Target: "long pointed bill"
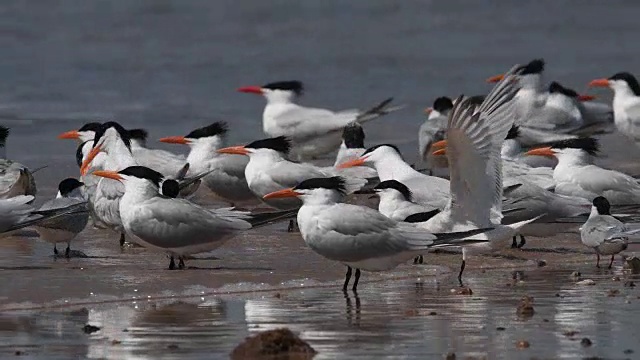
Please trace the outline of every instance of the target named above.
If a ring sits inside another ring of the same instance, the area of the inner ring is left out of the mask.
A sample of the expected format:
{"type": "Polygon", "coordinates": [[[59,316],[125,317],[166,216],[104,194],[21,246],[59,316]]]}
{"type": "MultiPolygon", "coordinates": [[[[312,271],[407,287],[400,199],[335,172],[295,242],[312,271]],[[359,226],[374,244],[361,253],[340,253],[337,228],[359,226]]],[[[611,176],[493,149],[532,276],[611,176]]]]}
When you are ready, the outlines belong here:
{"type": "Polygon", "coordinates": [[[77,130],[73,130],[61,134],[59,135],[58,136],[59,139],[79,139],[80,135],[78,131],[77,130]]]}
{"type": "Polygon", "coordinates": [[[445,139],[446,140],[441,140],[436,142],[431,145],[431,149],[436,149],[445,148],[447,145],[447,140],[445,139]]]}
{"type": "Polygon", "coordinates": [[[542,147],[544,148],[539,148],[530,150],[524,155],[534,155],[538,156],[555,157],[555,153],[553,151],[551,147],[542,147]]]}
{"type": "Polygon", "coordinates": [[[499,74],[491,77],[486,80],[486,82],[491,83],[496,83],[500,81],[504,78],[504,76],[503,74],[499,74]]]}
{"type": "Polygon", "coordinates": [[[432,107],[428,107],[424,109],[424,112],[426,115],[430,115],[433,110],[433,108],[432,107]]]}
{"type": "Polygon", "coordinates": [[[120,181],[124,179],[123,178],[118,172],[112,171],[98,170],[91,173],[96,176],[97,176],[111,179],[120,181]]]}
{"type": "Polygon", "coordinates": [[[257,86],[244,86],[246,87],[241,87],[236,90],[239,92],[248,93],[259,94],[259,95],[263,94],[261,87],[257,86]]]}
{"type": "Polygon", "coordinates": [[[302,194],[297,192],[292,188],[288,188],[290,189],[286,189],[270,193],[262,197],[264,198],[263,199],[286,198],[291,197],[296,197],[302,194]]]}
{"type": "Polygon", "coordinates": [[[608,87],[609,85],[609,80],[607,79],[601,78],[603,79],[597,79],[593,80],[588,84],[590,88],[591,87],[608,87]]]}
{"type": "Polygon", "coordinates": [[[596,99],[596,96],[590,95],[579,95],[578,98],[579,101],[584,102],[592,101],[596,99]]]}
{"type": "Polygon", "coordinates": [[[217,150],[218,153],[225,154],[245,155],[249,155],[249,151],[243,146],[235,146],[231,147],[224,148],[217,150]]]}
{"type": "Polygon", "coordinates": [[[442,149],[437,150],[432,153],[432,155],[437,156],[447,155],[446,154],[446,148],[442,148],[442,149]]]}
{"type": "Polygon", "coordinates": [[[186,145],[190,143],[185,137],[181,136],[173,136],[169,137],[165,137],[158,140],[161,142],[175,144],[179,144],[186,145]]]}
{"type": "Polygon", "coordinates": [[[97,144],[90,152],[82,164],[80,170],[81,175],[84,176],[86,175],[93,160],[98,154],[101,150],[101,146],[97,144]]]}
{"type": "Polygon", "coordinates": [[[364,166],[367,157],[360,157],[360,158],[348,161],[347,161],[336,166],[336,168],[340,169],[351,168],[351,167],[364,166]]]}

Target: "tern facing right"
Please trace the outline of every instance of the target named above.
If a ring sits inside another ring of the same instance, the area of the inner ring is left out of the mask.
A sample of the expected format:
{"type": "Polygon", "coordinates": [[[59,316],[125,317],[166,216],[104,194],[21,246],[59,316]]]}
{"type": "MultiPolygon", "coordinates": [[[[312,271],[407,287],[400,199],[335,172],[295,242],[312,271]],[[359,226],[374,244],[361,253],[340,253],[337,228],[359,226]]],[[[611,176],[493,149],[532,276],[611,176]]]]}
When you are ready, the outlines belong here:
{"type": "Polygon", "coordinates": [[[615,255],[627,249],[629,241],[628,236],[640,231],[640,230],[634,230],[630,231],[622,222],[610,214],[610,202],[604,197],[600,196],[593,199],[593,204],[589,218],[581,228],[581,240],[583,244],[594,249],[596,253],[597,259],[596,267],[599,267],[600,255],[612,255],[608,268],[611,269],[615,255]]]}
{"type": "Polygon", "coordinates": [[[295,197],[302,199],[303,205],[298,212],[297,218],[301,234],[306,244],[314,251],[327,259],[340,262],[348,267],[342,291],[346,291],[352,274],[352,268],[356,269],[352,290],[356,291],[361,271],[383,271],[392,269],[432,247],[477,242],[473,240],[461,240],[461,238],[486,231],[488,229],[478,229],[457,233],[436,234],[417,228],[413,224],[395,221],[370,208],[356,205],[341,203],[343,196],[350,191],[348,184],[340,177],[307,179],[294,187],[278,191],[265,195],[265,199],[295,197]]]}
{"type": "MultiPolygon", "coordinates": [[[[43,240],[54,244],[54,255],[59,255],[55,244],[63,242],[68,243],[64,254],[67,259],[70,255],[70,242],[86,227],[89,216],[89,212],[75,214],[69,214],[53,219],[43,221],[34,226],[35,229],[43,240]]],[[[73,205],[85,203],[86,201],[82,192],[83,183],[73,178],[69,178],[60,182],[56,198],[50,200],[42,205],[39,210],[40,211],[61,209],[73,205]]]]}

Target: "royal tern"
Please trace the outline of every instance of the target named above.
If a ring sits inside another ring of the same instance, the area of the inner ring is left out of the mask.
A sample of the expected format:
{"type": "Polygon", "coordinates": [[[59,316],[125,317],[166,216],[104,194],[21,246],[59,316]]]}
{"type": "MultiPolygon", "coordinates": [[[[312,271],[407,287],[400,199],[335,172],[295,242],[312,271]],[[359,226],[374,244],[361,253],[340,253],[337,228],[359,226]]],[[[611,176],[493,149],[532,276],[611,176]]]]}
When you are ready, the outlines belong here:
{"type": "Polygon", "coordinates": [[[598,196],[604,196],[614,205],[635,204],[640,203],[640,185],[637,179],[617,171],[605,169],[593,164],[593,161],[599,150],[599,145],[596,139],[587,137],[551,143],[550,146],[533,149],[526,153],[532,155],[554,157],[558,159],[558,163],[554,170],[553,175],[556,184],[555,192],[562,195],[581,197],[587,199],[592,199],[598,196]]]}
{"type": "Polygon", "coordinates": [[[418,226],[432,232],[446,232],[466,230],[481,227],[495,227],[495,229],[475,237],[489,241],[463,248],[463,256],[458,279],[462,284],[462,276],[468,254],[490,252],[508,247],[513,236],[525,225],[538,219],[534,218],[511,224],[501,226],[503,193],[501,158],[502,143],[513,124],[513,116],[515,109],[514,97],[520,87],[514,77],[522,67],[515,66],[490,92],[479,107],[470,99],[458,98],[449,116],[447,128],[446,150],[442,149],[437,152],[448,154],[451,198],[444,210],[418,226]]]}
{"type": "Polygon", "coordinates": [[[372,164],[376,170],[380,181],[395,180],[401,182],[411,190],[415,202],[426,207],[442,209],[447,203],[449,199],[449,180],[423,174],[417,171],[405,162],[396,146],[388,144],[382,144],[368,148],[360,158],[340,164],[337,168],[347,168],[372,164]]]}
{"type": "MultiPolygon", "coordinates": [[[[604,105],[594,106],[580,104],[581,102],[592,100],[593,96],[577,94],[574,90],[565,88],[556,82],[551,84],[549,88],[545,88],[543,74],[545,63],[543,59],[535,59],[519,68],[518,80],[521,87],[514,100],[516,104],[515,113],[515,124],[522,126],[522,141],[527,146],[535,145],[539,143],[570,138],[578,131],[583,131],[588,127],[592,127],[602,123],[611,123],[613,119],[611,109],[603,111],[602,107],[608,107],[604,105]],[[565,138],[557,138],[560,134],[565,138]]],[[[502,74],[490,78],[488,82],[495,82],[503,78],[502,74]]]]}
{"type": "Polygon", "coordinates": [[[588,86],[597,87],[610,87],[614,92],[613,102],[614,122],[620,133],[630,138],[638,144],[640,141],[640,85],[635,77],[631,74],[627,72],[620,72],[606,79],[597,79],[590,82],[588,86]]]}
{"type": "Polygon", "coordinates": [[[515,162],[526,165],[530,167],[546,167],[551,168],[555,167],[557,161],[553,158],[534,156],[525,156],[520,139],[520,126],[514,125],[509,131],[502,145],[501,154],[503,161],[511,163],[515,162]]]}
{"type": "Polygon", "coordinates": [[[186,160],[190,165],[190,172],[194,174],[209,172],[203,179],[204,184],[212,191],[222,198],[232,202],[256,199],[255,195],[249,188],[245,176],[245,169],[249,161],[246,157],[218,153],[217,150],[226,146],[226,136],[228,129],[227,122],[219,121],[194,130],[185,136],[176,136],[161,138],[160,142],[189,145],[190,151],[186,160]]]}
{"type": "Polygon", "coordinates": [[[640,230],[630,230],[619,220],[610,214],[610,203],[605,197],[599,196],[593,200],[593,205],[588,219],[581,228],[581,240],[583,244],[594,249],[597,256],[597,260],[596,267],[599,267],[600,255],[611,255],[611,259],[608,268],[611,269],[615,255],[627,249],[629,241],[628,236],[636,233],[640,230]]]}
{"type": "MultiPolygon", "coordinates": [[[[240,231],[252,228],[251,215],[247,212],[236,211],[229,208],[209,210],[184,199],[166,197],[159,193],[159,187],[164,178],[161,173],[142,166],[130,166],[117,172],[102,170],[96,171],[92,174],[111,180],[115,180],[124,184],[125,191],[119,203],[119,212],[124,230],[132,237],[133,241],[149,249],[169,253],[171,257],[169,269],[175,269],[174,256],[179,258],[179,268],[184,268],[184,256],[210,251],[218,248],[240,231]]],[[[263,216],[261,222],[270,221],[263,216]]],[[[282,216],[281,212],[273,218],[282,216]]]]}
{"type": "MultiPolygon", "coordinates": [[[[70,242],[84,229],[87,224],[89,216],[88,212],[83,213],[71,214],[39,222],[34,228],[43,240],[54,244],[54,254],[58,256],[58,251],[56,247],[56,243],[66,243],[65,257],[70,257],[70,242]]],[[[84,184],[76,179],[72,178],[68,178],[59,183],[57,196],[53,199],[46,202],[39,208],[39,211],[59,210],[74,205],[86,203],[82,188],[84,184]]]]}
{"type": "Polygon", "coordinates": [[[6,159],[6,142],[10,131],[8,127],[0,126],[0,199],[5,199],[14,197],[20,195],[35,195],[37,191],[35,180],[31,171],[25,166],[19,163],[6,159]]]}
{"type": "Polygon", "coordinates": [[[286,136],[293,141],[292,157],[301,160],[317,157],[338,149],[340,142],[340,135],[343,128],[352,122],[364,123],[398,109],[400,107],[388,107],[393,98],[387,99],[374,107],[364,112],[354,109],[335,112],[325,109],[304,107],[296,104],[295,100],[302,95],[304,86],[301,81],[281,81],[267,84],[263,86],[249,86],[238,88],[240,92],[263,95],[267,101],[263,114],[263,132],[270,137],[286,136]]]}
{"type": "MultiPolygon", "coordinates": [[[[322,168],[306,163],[299,163],[286,160],[292,145],[288,138],[280,136],[255,141],[244,146],[238,146],[223,148],[217,151],[222,154],[229,154],[244,155],[249,157],[249,161],[245,169],[245,177],[249,187],[254,194],[262,199],[267,204],[277,209],[288,210],[300,207],[303,203],[297,198],[273,198],[263,199],[265,195],[283,188],[290,188],[307,179],[333,176],[340,172],[334,168],[322,168]]],[[[363,186],[367,181],[362,178],[358,179],[352,178],[363,186]]]]}
{"type": "Polygon", "coordinates": [[[305,242],[313,251],[330,260],[337,261],[348,267],[343,288],[346,292],[353,268],[357,269],[352,290],[356,291],[361,271],[383,271],[391,269],[434,246],[441,246],[466,243],[461,238],[486,231],[488,229],[477,229],[459,233],[435,234],[419,229],[412,224],[393,220],[370,208],[356,205],[340,203],[345,194],[352,191],[346,181],[340,177],[316,178],[306,180],[294,187],[278,191],[265,195],[264,199],[291,198],[300,198],[304,205],[299,209],[297,218],[301,234],[305,242]]]}
{"type": "Polygon", "coordinates": [[[412,194],[408,187],[396,180],[389,180],[378,183],[373,189],[379,197],[378,211],[382,214],[396,221],[405,221],[410,216],[419,213],[427,213],[436,209],[417,204],[412,201],[412,194]]]}

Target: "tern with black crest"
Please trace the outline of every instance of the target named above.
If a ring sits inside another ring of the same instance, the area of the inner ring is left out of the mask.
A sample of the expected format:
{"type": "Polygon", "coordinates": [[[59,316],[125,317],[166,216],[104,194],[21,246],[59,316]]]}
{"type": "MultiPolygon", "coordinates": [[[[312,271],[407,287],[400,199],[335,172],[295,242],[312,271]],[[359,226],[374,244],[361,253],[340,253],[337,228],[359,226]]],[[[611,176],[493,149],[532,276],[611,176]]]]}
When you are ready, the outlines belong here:
{"type": "Polygon", "coordinates": [[[296,100],[304,93],[304,84],[298,80],[286,81],[273,82],[262,86],[245,86],[237,90],[244,93],[251,93],[264,96],[267,101],[263,114],[263,130],[265,134],[271,137],[285,136],[291,139],[293,145],[292,150],[292,157],[301,160],[313,158],[337,150],[341,142],[340,136],[344,127],[353,122],[364,123],[400,108],[389,106],[392,98],[386,100],[366,111],[353,110],[334,111],[318,108],[306,107],[296,104],[296,100]]]}
{"type": "Polygon", "coordinates": [[[613,106],[614,122],[619,132],[628,137],[639,145],[640,141],[640,85],[635,76],[627,72],[621,72],[605,79],[596,79],[590,82],[588,86],[595,87],[608,87],[614,91],[613,106]]]}

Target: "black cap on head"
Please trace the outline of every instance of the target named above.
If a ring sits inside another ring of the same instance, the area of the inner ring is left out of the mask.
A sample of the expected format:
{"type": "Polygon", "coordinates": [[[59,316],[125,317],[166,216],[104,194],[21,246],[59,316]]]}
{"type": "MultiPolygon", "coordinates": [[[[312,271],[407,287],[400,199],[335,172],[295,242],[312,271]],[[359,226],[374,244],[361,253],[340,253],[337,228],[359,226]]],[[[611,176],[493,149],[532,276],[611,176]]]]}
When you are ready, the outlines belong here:
{"type": "Polygon", "coordinates": [[[635,77],[631,73],[627,72],[619,72],[610,77],[609,80],[622,80],[626,82],[636,96],[640,96],[640,85],[635,77]]]}
{"type": "Polygon", "coordinates": [[[103,125],[97,122],[90,122],[92,123],[87,123],[82,126],[78,131],[80,132],[89,131],[97,132],[102,126],[103,125]]]}
{"type": "Polygon", "coordinates": [[[93,148],[95,146],[109,128],[112,128],[116,130],[127,148],[131,151],[131,137],[128,131],[117,122],[106,122],[96,131],[94,139],[93,148]]]}
{"type": "Polygon", "coordinates": [[[559,93],[572,98],[576,98],[580,95],[575,91],[573,89],[567,88],[556,82],[555,81],[550,84],[548,89],[549,93],[559,93]]]}
{"type": "Polygon", "coordinates": [[[593,206],[595,206],[598,212],[598,214],[603,215],[611,215],[610,210],[610,204],[608,200],[604,197],[602,196],[597,196],[593,201],[593,206]]]}
{"type": "Polygon", "coordinates": [[[520,133],[519,126],[515,125],[512,125],[512,126],[509,130],[505,139],[506,140],[513,139],[517,139],[520,135],[520,133]]]}
{"type": "Polygon", "coordinates": [[[452,100],[448,97],[440,97],[435,100],[433,104],[433,108],[434,110],[439,112],[440,113],[450,110],[454,107],[453,106],[452,100]]]}
{"type": "Polygon", "coordinates": [[[317,189],[321,188],[326,189],[335,190],[342,194],[346,194],[345,180],[339,176],[324,178],[316,178],[308,179],[303,181],[294,188],[296,190],[306,190],[317,189]]]}
{"type": "Polygon", "coordinates": [[[60,194],[64,197],[66,196],[76,189],[84,185],[84,183],[74,178],[69,178],[62,180],[59,184],[58,189],[60,194]]]}
{"type": "Polygon", "coordinates": [[[165,196],[173,198],[177,198],[179,194],[180,191],[179,182],[173,179],[168,179],[162,182],[161,190],[161,194],[165,196]]]}
{"type": "Polygon", "coordinates": [[[597,139],[589,137],[583,137],[585,138],[580,138],[564,140],[550,143],[549,145],[553,148],[558,149],[570,148],[579,149],[583,150],[593,156],[597,155],[599,148],[599,144],[597,139]]]}
{"type": "Polygon", "coordinates": [[[196,139],[201,138],[217,136],[218,135],[223,136],[227,133],[228,129],[228,124],[224,121],[217,121],[207,126],[196,129],[192,131],[184,137],[187,138],[196,139]]]}
{"type": "Polygon", "coordinates": [[[526,65],[522,66],[519,75],[539,74],[543,72],[545,64],[544,60],[542,59],[535,59],[530,62],[526,65]]]}
{"type": "Polygon", "coordinates": [[[10,129],[7,127],[0,125],[0,148],[5,146],[6,144],[6,140],[10,132],[10,129]]]}
{"type": "Polygon", "coordinates": [[[298,96],[302,94],[304,90],[304,87],[302,82],[295,80],[290,81],[282,81],[269,83],[261,87],[266,89],[275,90],[279,90],[290,91],[294,92],[298,96]]]}
{"type": "Polygon", "coordinates": [[[148,132],[144,129],[132,129],[127,131],[131,139],[146,141],[148,136],[148,132]]]}
{"type": "Polygon", "coordinates": [[[361,125],[357,122],[353,122],[344,127],[342,137],[347,148],[352,149],[364,148],[364,144],[365,134],[361,125]]]}
{"type": "Polygon", "coordinates": [[[162,180],[163,180],[164,176],[160,173],[156,171],[146,167],[142,166],[130,166],[123,170],[119,171],[119,174],[136,177],[142,179],[146,179],[150,181],[159,187],[162,180]]]}
{"type": "Polygon", "coordinates": [[[374,190],[394,189],[401,193],[405,199],[405,200],[410,201],[412,200],[412,193],[408,187],[400,182],[393,180],[387,180],[380,183],[374,187],[374,190]]]}
{"type": "Polygon", "coordinates": [[[80,168],[82,166],[83,158],[83,152],[82,150],[86,143],[90,142],[91,141],[92,143],[92,140],[87,140],[79,145],[77,148],[76,153],[76,162],[80,168]]]}
{"type": "Polygon", "coordinates": [[[381,147],[389,147],[393,149],[400,155],[401,155],[401,153],[397,146],[396,146],[392,144],[380,144],[371,147],[367,149],[366,150],[363,154],[364,155],[372,152],[381,147]]]}
{"type": "Polygon", "coordinates": [[[279,136],[279,137],[263,139],[255,141],[245,146],[245,148],[258,149],[271,149],[279,152],[284,154],[288,154],[291,148],[291,141],[287,137],[283,136],[279,136]]]}

